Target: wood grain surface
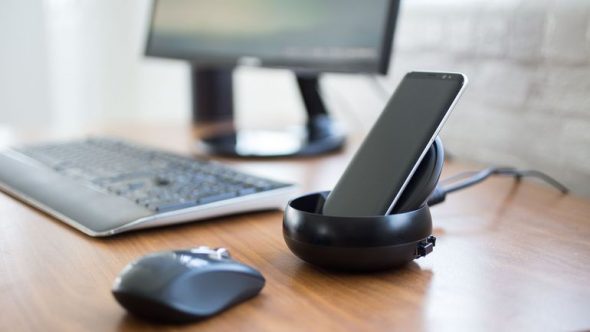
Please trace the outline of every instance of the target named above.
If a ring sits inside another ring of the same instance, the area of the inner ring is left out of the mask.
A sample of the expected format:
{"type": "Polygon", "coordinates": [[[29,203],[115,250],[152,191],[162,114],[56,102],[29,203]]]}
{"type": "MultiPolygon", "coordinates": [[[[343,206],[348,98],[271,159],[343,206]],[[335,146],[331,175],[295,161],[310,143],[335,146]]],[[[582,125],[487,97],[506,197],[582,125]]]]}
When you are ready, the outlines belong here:
{"type": "MultiPolygon", "coordinates": [[[[437,245],[433,253],[400,269],[370,274],[335,273],[310,266],[291,254],[281,236],[282,211],[270,211],[233,216],[158,229],[140,231],[102,239],[91,238],[0,192],[0,331],[176,331],[187,330],[210,331],[261,331],[484,330],[582,330],[590,327],[590,200],[560,193],[534,181],[515,182],[508,178],[494,178],[477,186],[449,196],[444,204],[432,208],[437,245]],[[114,300],[110,288],[117,274],[131,260],[151,252],[200,246],[227,247],[236,259],[259,269],[268,281],[260,296],[207,320],[189,325],[158,325],[145,322],[127,314],[114,300]]],[[[226,161],[243,170],[299,183],[303,191],[328,189],[335,183],[351,155],[353,144],[346,152],[319,158],[226,161]]],[[[172,125],[120,126],[110,125],[78,130],[74,133],[52,132],[12,132],[9,144],[92,134],[113,135],[187,154],[192,150],[192,128],[172,125]]],[[[444,176],[482,166],[448,163],[444,176]]]]}

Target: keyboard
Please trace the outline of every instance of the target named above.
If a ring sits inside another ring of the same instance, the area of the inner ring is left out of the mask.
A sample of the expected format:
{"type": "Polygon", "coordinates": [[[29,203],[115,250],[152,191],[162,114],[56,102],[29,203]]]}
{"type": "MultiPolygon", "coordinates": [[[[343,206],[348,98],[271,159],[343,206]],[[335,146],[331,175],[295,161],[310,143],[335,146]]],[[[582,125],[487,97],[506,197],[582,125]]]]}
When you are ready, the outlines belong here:
{"type": "Polygon", "coordinates": [[[91,236],[108,236],[127,231],[205,219],[230,214],[284,207],[288,199],[295,189],[294,185],[243,173],[220,163],[199,158],[191,158],[114,139],[95,138],[84,140],[19,147],[0,152],[0,189],[36,207],[83,232],[91,236]]]}

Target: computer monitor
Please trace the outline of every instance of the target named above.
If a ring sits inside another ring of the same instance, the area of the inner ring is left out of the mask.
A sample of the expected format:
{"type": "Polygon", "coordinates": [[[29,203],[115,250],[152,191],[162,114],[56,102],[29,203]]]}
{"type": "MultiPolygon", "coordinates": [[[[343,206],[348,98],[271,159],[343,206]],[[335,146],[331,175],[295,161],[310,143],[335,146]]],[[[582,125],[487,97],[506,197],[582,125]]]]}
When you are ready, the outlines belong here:
{"type": "Polygon", "coordinates": [[[278,68],[287,68],[295,71],[308,115],[306,130],[283,148],[272,148],[268,151],[262,151],[267,144],[257,144],[254,140],[264,140],[263,136],[258,134],[231,132],[202,138],[212,153],[248,156],[262,156],[315,154],[338,149],[344,143],[344,136],[332,123],[318,90],[318,75],[325,72],[366,73],[387,73],[399,0],[181,0],[155,0],[153,6],[151,23],[145,54],[152,56],[187,60],[193,65],[193,113],[195,120],[207,122],[222,119],[231,119],[233,112],[232,69],[239,65],[251,65],[278,68]]]}

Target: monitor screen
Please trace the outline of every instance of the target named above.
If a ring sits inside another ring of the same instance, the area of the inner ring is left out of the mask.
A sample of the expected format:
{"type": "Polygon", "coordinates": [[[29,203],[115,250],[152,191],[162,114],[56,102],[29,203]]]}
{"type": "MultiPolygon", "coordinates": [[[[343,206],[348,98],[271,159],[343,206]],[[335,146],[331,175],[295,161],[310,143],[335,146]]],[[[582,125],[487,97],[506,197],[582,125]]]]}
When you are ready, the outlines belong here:
{"type": "Polygon", "coordinates": [[[180,0],[161,0],[154,2],[151,25],[146,52],[150,56],[184,59],[203,66],[233,66],[237,64],[248,64],[275,67],[285,67],[298,70],[346,72],[387,72],[394,27],[397,14],[398,0],[180,0]]]}

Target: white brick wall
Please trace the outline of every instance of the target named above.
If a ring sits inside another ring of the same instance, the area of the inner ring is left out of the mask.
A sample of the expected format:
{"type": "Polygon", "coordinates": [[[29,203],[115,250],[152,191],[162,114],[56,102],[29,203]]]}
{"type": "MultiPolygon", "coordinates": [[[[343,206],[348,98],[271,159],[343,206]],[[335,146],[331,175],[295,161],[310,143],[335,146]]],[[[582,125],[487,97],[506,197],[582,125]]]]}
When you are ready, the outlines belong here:
{"type": "MultiPolygon", "coordinates": [[[[391,92],[405,73],[412,70],[451,70],[465,72],[470,78],[471,84],[442,134],[448,150],[457,157],[491,164],[529,167],[545,171],[568,184],[575,192],[590,196],[590,0],[402,0],[402,4],[390,75],[382,80],[391,92]]],[[[17,44],[9,33],[0,34],[0,40],[11,49],[0,55],[0,95],[0,124],[79,122],[96,120],[137,118],[165,121],[172,119],[188,120],[190,108],[188,66],[181,62],[145,59],[142,54],[149,2],[134,0],[123,5],[117,0],[97,0],[85,2],[59,1],[11,0],[0,3],[0,24],[7,31],[24,31],[30,36],[17,44]],[[22,75],[22,68],[29,68],[40,75],[22,75]],[[20,15],[33,7],[35,15],[20,15]],[[108,22],[110,28],[103,30],[102,22],[108,22]]],[[[246,69],[237,73],[238,120],[294,123],[303,121],[291,74],[246,69]],[[273,101],[262,106],[261,100],[273,101]]],[[[359,75],[325,75],[324,90],[330,109],[348,123],[350,130],[366,131],[373,124],[387,97],[370,78],[359,75]]]]}
{"type": "Polygon", "coordinates": [[[496,165],[512,165],[537,169],[546,172],[564,182],[577,193],[590,196],[590,0],[505,0],[501,1],[423,0],[407,0],[402,3],[391,70],[387,83],[392,90],[406,71],[418,69],[453,70],[465,72],[470,78],[471,84],[443,132],[444,142],[450,153],[460,159],[473,160],[496,165]]]}

